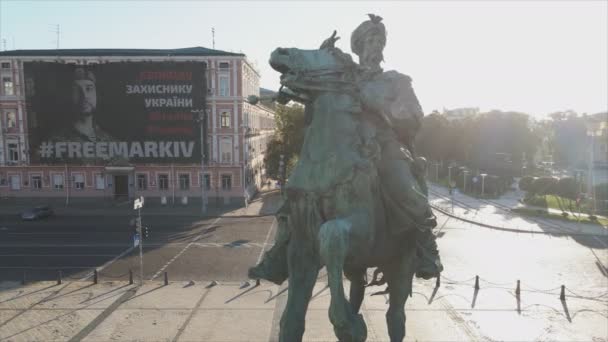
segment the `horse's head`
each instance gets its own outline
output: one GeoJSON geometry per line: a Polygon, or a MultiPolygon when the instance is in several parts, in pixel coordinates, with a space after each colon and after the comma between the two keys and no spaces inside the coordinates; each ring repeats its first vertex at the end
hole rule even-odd
{"type": "Polygon", "coordinates": [[[334,46],[336,39],[335,33],[323,43],[320,49],[314,50],[305,50],[294,48],[277,48],[271,55],[269,62],[274,69],[281,73],[281,84],[298,93],[309,95],[315,92],[345,90],[353,87],[352,79],[356,65],[350,56],[334,46]]]}

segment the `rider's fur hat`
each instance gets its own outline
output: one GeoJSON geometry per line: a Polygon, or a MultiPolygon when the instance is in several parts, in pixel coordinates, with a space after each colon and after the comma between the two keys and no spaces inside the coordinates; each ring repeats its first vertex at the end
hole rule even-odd
{"type": "Polygon", "coordinates": [[[386,31],[385,27],[383,23],[381,23],[382,17],[372,14],[368,14],[370,20],[365,21],[358,26],[353,32],[351,36],[351,49],[355,54],[360,55],[363,49],[363,38],[372,33],[380,34],[383,40],[382,42],[383,48],[386,43],[386,31]]]}

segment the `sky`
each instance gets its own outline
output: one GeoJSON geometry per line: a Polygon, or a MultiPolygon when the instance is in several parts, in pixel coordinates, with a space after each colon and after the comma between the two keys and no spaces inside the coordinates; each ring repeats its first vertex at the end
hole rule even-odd
{"type": "Polygon", "coordinates": [[[94,1],[90,0],[50,1],[0,0],[0,49],[54,49],[57,43],[56,24],[60,27],[59,48],[176,48],[196,46],[213,47],[211,29],[215,28],[215,49],[244,53],[261,73],[261,87],[276,90],[279,85],[279,74],[268,66],[269,55],[277,47],[317,48],[336,29],[341,39],[335,45],[350,54],[350,33],[371,13],[382,16],[388,32],[384,69],[398,71],[412,77],[414,89],[425,112],[465,107],[479,107],[481,111],[496,110],[523,112],[539,118],[556,111],[572,110],[590,114],[608,111],[608,1],[424,1],[369,2],[365,1],[222,1],[94,1]]]}

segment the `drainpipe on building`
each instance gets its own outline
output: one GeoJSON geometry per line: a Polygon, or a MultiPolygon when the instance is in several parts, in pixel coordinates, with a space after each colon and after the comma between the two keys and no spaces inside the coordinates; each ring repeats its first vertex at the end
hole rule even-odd
{"type": "Polygon", "coordinates": [[[245,206],[246,209],[248,206],[248,199],[247,178],[246,174],[247,170],[247,148],[248,148],[246,140],[246,132],[247,130],[246,125],[242,125],[242,137],[243,137],[241,146],[242,146],[243,155],[242,160],[243,164],[242,173],[241,183],[242,183],[245,206]]]}
{"type": "Polygon", "coordinates": [[[175,175],[174,166],[175,165],[171,164],[171,168],[172,192],[172,200],[173,206],[175,203],[175,175]]]}
{"type": "Polygon", "coordinates": [[[69,179],[68,166],[66,162],[65,167],[65,178],[64,182],[66,186],[65,185],[66,191],[66,201],[65,205],[68,206],[69,204],[69,195],[70,195],[69,191],[70,177],[69,179]]]}

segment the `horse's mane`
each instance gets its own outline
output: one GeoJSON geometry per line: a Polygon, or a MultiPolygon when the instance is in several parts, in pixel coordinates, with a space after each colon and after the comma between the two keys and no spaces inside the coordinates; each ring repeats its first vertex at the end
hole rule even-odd
{"type": "Polygon", "coordinates": [[[344,64],[345,67],[351,67],[355,68],[357,65],[353,60],[352,56],[349,54],[344,52],[340,49],[336,47],[328,47],[327,49],[329,50],[331,54],[337,58],[340,63],[344,64]]]}

